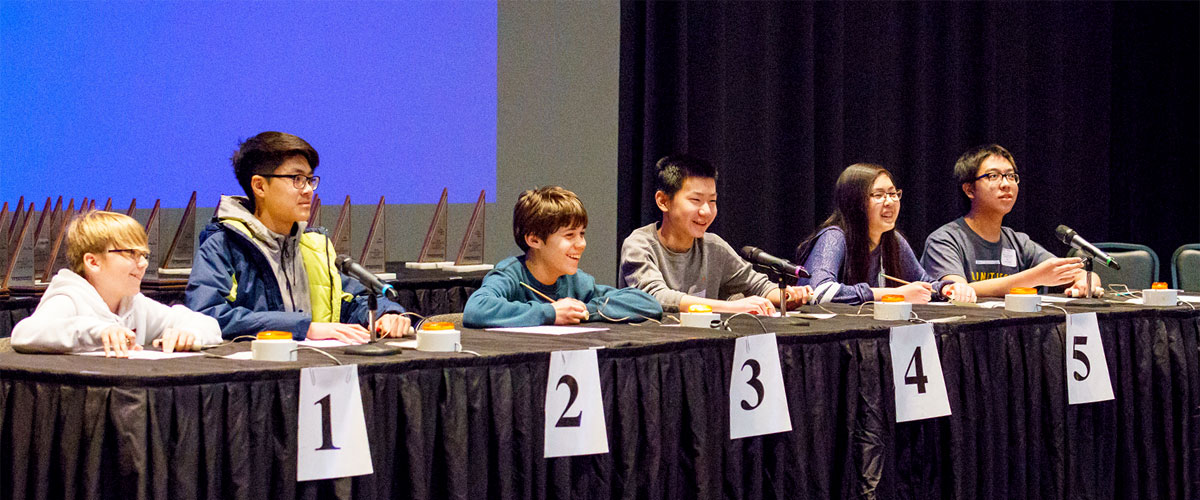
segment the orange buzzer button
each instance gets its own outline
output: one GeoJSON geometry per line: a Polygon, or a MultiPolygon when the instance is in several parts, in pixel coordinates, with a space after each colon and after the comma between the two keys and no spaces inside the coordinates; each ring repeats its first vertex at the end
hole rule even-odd
{"type": "Polygon", "coordinates": [[[421,330],[429,330],[433,331],[442,330],[454,330],[454,324],[450,322],[427,322],[421,325],[421,330]]]}
{"type": "Polygon", "coordinates": [[[1037,289],[1032,287],[1015,287],[1010,289],[1009,293],[1019,295],[1037,295],[1037,289]]]}
{"type": "Polygon", "coordinates": [[[1163,289],[1168,289],[1168,286],[1166,282],[1154,282],[1151,287],[1151,288],[1156,290],[1163,289]]]}
{"type": "Polygon", "coordinates": [[[261,331],[256,336],[256,340],[292,340],[293,336],[292,333],[284,331],[261,331]]]}
{"type": "Polygon", "coordinates": [[[881,298],[880,302],[895,303],[904,302],[906,298],[902,295],[893,294],[889,295],[885,295],[881,298]]]}
{"type": "Polygon", "coordinates": [[[689,306],[687,312],[694,313],[712,313],[712,307],[704,304],[694,304],[689,306]]]}

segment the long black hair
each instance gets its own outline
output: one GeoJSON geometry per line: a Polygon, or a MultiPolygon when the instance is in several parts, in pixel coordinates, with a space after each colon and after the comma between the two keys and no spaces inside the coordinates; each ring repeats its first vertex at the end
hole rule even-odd
{"type": "MultiPolygon", "coordinates": [[[[874,281],[868,276],[870,247],[868,212],[870,193],[876,179],[881,175],[885,175],[894,182],[894,178],[888,170],[879,165],[863,163],[856,163],[846,168],[839,177],[835,186],[835,209],[814,234],[810,235],[797,249],[797,262],[802,263],[806,260],[818,235],[826,228],[836,226],[843,230],[846,242],[846,255],[840,271],[840,282],[851,284],[867,282],[874,285],[874,281]]],[[[896,273],[899,268],[898,238],[895,229],[882,233],[879,244],[883,261],[883,269],[896,273]]]]}

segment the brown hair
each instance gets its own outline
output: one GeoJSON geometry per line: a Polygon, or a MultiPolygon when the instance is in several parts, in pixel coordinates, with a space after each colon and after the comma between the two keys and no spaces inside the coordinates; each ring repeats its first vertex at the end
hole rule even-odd
{"type": "Polygon", "coordinates": [[[557,186],[547,186],[536,189],[524,191],[519,197],[513,211],[513,233],[516,243],[523,251],[528,252],[529,248],[525,241],[526,235],[533,235],[544,240],[561,228],[587,227],[588,223],[587,213],[580,200],[573,192],[557,186]]]}
{"type": "Polygon", "coordinates": [[[67,228],[67,256],[70,268],[75,273],[83,275],[84,267],[83,256],[88,253],[101,255],[111,249],[121,248],[148,251],[147,235],[143,227],[133,218],[123,214],[105,211],[89,210],[74,217],[67,228]]]}
{"type": "MultiPolygon", "coordinates": [[[[872,277],[868,275],[870,247],[868,214],[869,194],[876,179],[884,174],[895,183],[894,177],[888,170],[876,164],[856,163],[846,168],[839,177],[835,186],[835,209],[818,230],[796,249],[798,262],[804,262],[822,229],[832,226],[840,227],[845,235],[846,253],[839,275],[842,283],[852,284],[871,282],[872,277]]],[[[882,269],[896,272],[899,268],[899,246],[895,228],[882,234],[879,241],[883,262],[882,269]]]]}

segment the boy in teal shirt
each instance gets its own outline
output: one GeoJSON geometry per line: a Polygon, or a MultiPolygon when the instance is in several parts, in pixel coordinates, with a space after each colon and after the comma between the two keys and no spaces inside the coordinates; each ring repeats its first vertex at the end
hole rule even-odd
{"type": "Polygon", "coordinates": [[[648,318],[659,319],[663,311],[657,300],[641,290],[630,288],[619,289],[597,284],[592,276],[578,270],[578,264],[586,245],[587,212],[575,194],[561,187],[551,186],[523,192],[514,208],[513,223],[514,239],[526,254],[505,259],[485,276],[481,288],[471,295],[465,307],[463,321],[465,326],[473,328],[532,326],[541,325],[570,325],[588,321],[640,322],[648,318]]]}

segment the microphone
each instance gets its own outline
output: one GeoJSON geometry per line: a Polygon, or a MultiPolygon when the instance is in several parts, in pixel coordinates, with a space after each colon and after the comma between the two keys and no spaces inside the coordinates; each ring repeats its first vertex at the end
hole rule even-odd
{"type": "Polygon", "coordinates": [[[1078,250],[1084,254],[1097,259],[1107,266],[1116,270],[1120,269],[1119,264],[1110,256],[1081,237],[1073,230],[1064,225],[1059,225],[1056,230],[1056,234],[1062,242],[1078,250]]]}
{"type": "Polygon", "coordinates": [[[742,256],[752,263],[769,268],[784,275],[793,276],[797,278],[808,278],[811,276],[804,267],[793,263],[787,260],[776,257],[754,246],[744,246],[741,250],[742,256]]]}
{"type": "Polygon", "coordinates": [[[343,273],[357,279],[372,292],[381,295],[394,302],[398,302],[398,293],[392,285],[383,283],[371,272],[367,270],[347,255],[338,255],[335,260],[335,264],[338,270],[343,273]]]}

